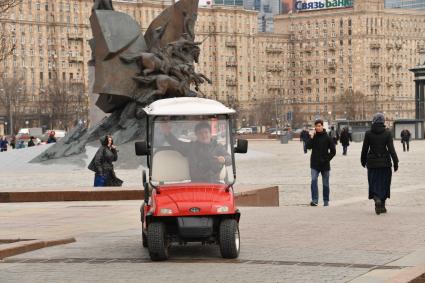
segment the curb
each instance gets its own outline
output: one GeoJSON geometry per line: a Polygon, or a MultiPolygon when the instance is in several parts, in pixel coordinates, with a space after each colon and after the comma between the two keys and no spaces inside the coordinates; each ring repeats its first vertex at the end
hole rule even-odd
{"type": "Polygon", "coordinates": [[[406,283],[411,281],[415,279],[423,274],[425,274],[425,265],[421,265],[405,269],[393,277],[389,278],[385,283],[406,283]]]}
{"type": "MultiPolygon", "coordinates": [[[[16,192],[0,192],[0,203],[40,202],[53,202],[76,201],[103,201],[126,200],[144,200],[144,190],[125,190],[119,189],[93,190],[93,187],[86,190],[64,191],[38,191],[16,192]]],[[[240,206],[249,206],[260,207],[279,206],[279,191],[278,186],[272,186],[243,192],[235,193],[235,202],[240,206]]]]}
{"type": "Polygon", "coordinates": [[[4,247],[0,246],[0,259],[4,259],[4,258],[24,253],[52,246],[66,244],[71,243],[76,241],[75,238],[66,238],[62,239],[56,239],[43,241],[41,240],[33,240],[16,242],[4,245],[4,247]]]}

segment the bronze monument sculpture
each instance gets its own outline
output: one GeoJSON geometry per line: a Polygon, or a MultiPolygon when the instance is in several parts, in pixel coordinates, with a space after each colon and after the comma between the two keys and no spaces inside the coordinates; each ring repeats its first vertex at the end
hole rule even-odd
{"type": "Polygon", "coordinates": [[[116,144],[122,144],[143,137],[145,132],[145,117],[143,107],[157,99],[182,96],[196,96],[200,85],[205,82],[212,83],[205,75],[196,72],[194,64],[198,62],[200,51],[200,42],[195,42],[194,29],[197,17],[198,0],[182,0],[167,8],[151,23],[144,36],[138,23],[127,14],[114,10],[111,0],[95,0],[92,9],[90,20],[93,36],[89,43],[92,50],[92,60],[88,63],[95,66],[95,75],[93,92],[100,95],[95,105],[110,115],[88,129],[81,125],[77,126],[64,138],[33,160],[36,162],[56,158],[64,157],[83,152],[87,143],[97,141],[100,136],[111,133],[116,144]]]}

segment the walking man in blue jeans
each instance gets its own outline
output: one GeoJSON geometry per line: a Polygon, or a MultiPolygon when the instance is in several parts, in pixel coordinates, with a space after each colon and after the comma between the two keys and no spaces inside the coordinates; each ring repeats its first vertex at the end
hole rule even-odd
{"type": "Polygon", "coordinates": [[[311,181],[311,192],[312,200],[310,204],[312,206],[317,206],[319,198],[318,193],[318,179],[320,173],[322,175],[323,187],[323,196],[324,206],[329,206],[329,195],[330,189],[329,185],[330,167],[330,160],[335,156],[336,152],[335,145],[331,137],[327,134],[325,129],[323,127],[323,120],[315,120],[315,130],[311,137],[307,143],[307,148],[312,150],[310,161],[311,173],[312,180],[311,181]]]}

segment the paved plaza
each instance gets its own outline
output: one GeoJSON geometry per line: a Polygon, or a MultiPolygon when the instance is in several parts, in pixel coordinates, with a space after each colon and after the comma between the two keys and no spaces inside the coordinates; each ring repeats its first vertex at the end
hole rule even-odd
{"type": "MultiPolygon", "coordinates": [[[[222,260],[218,247],[193,244],[183,247],[171,247],[171,259],[167,262],[151,263],[147,250],[142,247],[139,214],[140,201],[25,203],[0,204],[0,239],[49,239],[75,237],[76,242],[42,249],[7,258],[0,263],[0,282],[227,282],[384,282],[412,267],[425,266],[425,185],[422,180],[425,166],[425,141],[413,141],[410,153],[403,153],[399,141],[395,142],[400,161],[400,170],[393,175],[392,196],[388,203],[388,214],[379,216],[375,215],[372,202],[367,199],[367,187],[366,170],[360,166],[361,143],[354,143],[349,148],[348,156],[342,156],[342,148],[338,145],[336,158],[331,162],[331,199],[329,207],[310,207],[310,184],[309,155],[303,155],[301,143],[294,141],[284,145],[274,141],[250,141],[248,154],[237,156],[237,183],[243,185],[280,185],[280,208],[241,208],[241,252],[238,260],[222,260]]],[[[26,154],[21,150],[19,162],[12,151],[0,156],[0,191],[33,189],[37,187],[56,189],[66,186],[86,186],[92,184],[93,176],[85,167],[85,162],[89,160],[95,149],[87,151],[84,163],[73,158],[73,164],[58,164],[44,165],[22,164],[26,154]]],[[[140,185],[142,168],[135,168],[136,162],[130,160],[115,171],[128,187],[140,185]]],[[[121,155],[131,158],[124,150],[121,155]]]]}

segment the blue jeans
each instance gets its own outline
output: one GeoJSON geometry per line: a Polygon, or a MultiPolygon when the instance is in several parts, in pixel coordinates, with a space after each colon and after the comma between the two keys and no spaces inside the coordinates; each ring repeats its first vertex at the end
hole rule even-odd
{"type": "Polygon", "coordinates": [[[329,181],[330,171],[323,171],[321,172],[315,169],[311,169],[311,179],[312,177],[311,184],[311,193],[312,201],[316,203],[318,203],[319,196],[318,195],[318,179],[320,172],[322,176],[323,188],[323,198],[324,202],[328,202],[329,200],[329,191],[330,193],[329,181]]]}

